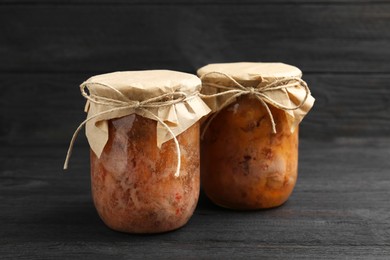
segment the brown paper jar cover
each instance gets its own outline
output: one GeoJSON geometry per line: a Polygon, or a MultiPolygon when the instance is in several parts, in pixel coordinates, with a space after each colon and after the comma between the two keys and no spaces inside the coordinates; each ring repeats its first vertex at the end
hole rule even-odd
{"type": "Polygon", "coordinates": [[[298,124],[314,104],[314,99],[301,79],[302,73],[299,69],[293,66],[281,63],[242,63],[211,64],[199,69],[197,75],[201,77],[203,84],[202,93],[213,98],[204,98],[214,112],[202,126],[207,126],[201,144],[201,183],[206,195],[216,204],[227,208],[247,210],[270,208],[279,206],[287,200],[292,192],[297,179],[298,159],[298,124]],[[228,100],[234,94],[229,94],[212,97],[217,93],[221,93],[240,88],[241,93],[235,98],[228,100]],[[293,110],[284,110],[272,105],[268,98],[281,106],[292,107],[300,107],[293,110]],[[288,84],[292,82],[293,87],[283,88],[276,87],[288,84]],[[272,89],[265,90],[274,83],[279,83],[272,89]],[[266,103],[268,108],[261,102],[260,98],[266,103]],[[272,130],[274,122],[276,133],[272,130]],[[260,93],[257,97],[251,93],[260,93]],[[242,88],[238,87],[237,82],[242,88]]]}
{"type": "Polygon", "coordinates": [[[88,88],[89,97],[100,99],[100,103],[89,99],[86,106],[89,117],[103,114],[87,123],[87,134],[90,145],[92,194],[95,206],[101,218],[107,226],[117,231],[133,233],[155,233],[173,230],[185,225],[192,215],[197,203],[199,194],[199,119],[210,110],[197,95],[202,83],[195,75],[172,71],[162,71],[137,71],[112,73],[94,76],[82,84],[88,88]],[[175,173],[178,160],[178,152],[174,140],[177,140],[180,150],[181,167],[176,177],[175,173]],[[172,102],[169,98],[171,93],[181,93],[185,98],[172,102]],[[174,132],[174,138],[167,133],[166,125],[174,132]],[[156,117],[160,118],[165,127],[156,117]],[[109,105],[102,105],[108,101],[109,105]],[[164,99],[158,100],[161,95],[164,99]]]}

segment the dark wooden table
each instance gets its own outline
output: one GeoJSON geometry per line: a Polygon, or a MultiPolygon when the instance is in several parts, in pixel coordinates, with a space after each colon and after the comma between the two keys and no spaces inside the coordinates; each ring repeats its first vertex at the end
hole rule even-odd
{"type": "Polygon", "coordinates": [[[76,146],[69,171],[64,173],[61,168],[66,147],[37,147],[0,147],[0,259],[113,259],[150,258],[191,259],[208,258],[223,259],[227,258],[318,259],[390,259],[390,139],[366,139],[360,138],[329,141],[301,140],[299,178],[295,191],[288,202],[281,207],[270,210],[246,212],[226,210],[213,205],[202,195],[194,215],[186,226],[176,231],[157,235],[133,235],[116,232],[107,228],[99,218],[94,208],[90,194],[88,148],[82,145],[76,146]]]}
{"type": "Polygon", "coordinates": [[[380,0],[131,0],[0,0],[0,259],[122,259],[141,258],[200,259],[204,258],[307,259],[390,259],[390,1],[380,0]],[[300,67],[317,102],[300,127],[301,133],[299,180],[291,199],[280,208],[264,211],[242,212],[225,210],[212,205],[202,194],[197,209],[189,224],[177,231],[158,235],[132,235],[115,232],[105,227],[95,211],[90,194],[88,149],[84,138],[77,141],[69,172],[61,171],[69,139],[78,123],[85,120],[84,103],[77,86],[92,75],[120,70],[167,69],[196,73],[196,69],[209,63],[235,61],[280,61],[300,67]]]}

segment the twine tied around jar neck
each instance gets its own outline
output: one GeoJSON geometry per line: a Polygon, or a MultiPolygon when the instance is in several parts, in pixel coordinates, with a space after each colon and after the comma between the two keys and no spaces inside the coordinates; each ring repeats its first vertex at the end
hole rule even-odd
{"type": "Polygon", "coordinates": [[[63,168],[65,170],[68,168],[69,160],[71,156],[74,144],[79,132],[86,123],[95,118],[117,111],[129,109],[140,109],[160,123],[172,136],[176,147],[177,157],[177,165],[175,175],[176,178],[180,175],[181,159],[181,153],[179,143],[175,135],[169,126],[160,118],[147,109],[174,105],[194,97],[199,94],[199,92],[195,92],[189,96],[183,92],[168,93],[142,101],[131,100],[117,89],[109,85],[95,82],[85,82],[80,85],[80,90],[83,97],[92,103],[100,105],[114,107],[110,109],[93,115],[82,122],[75,131],[72,137],[67,153],[63,168]],[[124,100],[113,99],[89,93],[87,84],[96,84],[110,89],[117,93],[124,100]]]}
{"type": "Polygon", "coordinates": [[[232,96],[228,98],[210,118],[207,122],[202,132],[201,137],[203,139],[206,131],[215,117],[217,116],[220,111],[228,105],[235,99],[243,95],[250,95],[259,100],[266,110],[270,119],[272,127],[272,132],[276,134],[276,126],[274,118],[268,104],[282,110],[295,110],[300,108],[304,105],[310,94],[310,91],[305,81],[297,77],[289,77],[277,79],[269,84],[262,85],[263,79],[257,88],[251,87],[245,87],[232,77],[224,73],[215,71],[216,72],[209,72],[201,76],[202,84],[204,86],[220,89],[224,89],[225,91],[219,93],[207,95],[208,94],[199,94],[200,97],[205,99],[232,94],[232,96]],[[284,89],[295,87],[302,86],[305,90],[305,96],[299,104],[291,107],[281,104],[265,94],[267,92],[284,89]],[[204,78],[212,74],[217,74],[227,78],[235,85],[235,87],[231,87],[209,82],[204,82],[204,78]]]}

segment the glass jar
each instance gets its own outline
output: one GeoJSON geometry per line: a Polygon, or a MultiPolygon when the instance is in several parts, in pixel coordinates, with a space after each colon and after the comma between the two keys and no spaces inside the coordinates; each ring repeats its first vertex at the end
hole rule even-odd
{"type": "Polygon", "coordinates": [[[259,107],[258,100],[247,96],[243,96],[219,112],[208,128],[202,141],[201,155],[202,181],[202,186],[205,192],[214,203],[221,206],[234,209],[252,209],[276,207],[284,203],[290,195],[295,185],[297,176],[298,142],[298,129],[291,133],[287,122],[285,113],[275,108],[271,108],[278,132],[274,134],[265,108],[259,107]]]}
{"type": "Polygon", "coordinates": [[[177,137],[181,150],[181,168],[179,177],[174,176],[177,157],[175,145],[173,140],[164,143],[160,150],[156,145],[156,121],[133,114],[122,118],[110,120],[109,125],[109,139],[99,159],[91,150],[91,171],[92,193],[95,206],[101,218],[107,226],[115,230],[133,233],[151,233],[162,232],[176,229],[186,224],[193,213],[198,200],[199,190],[199,122],[193,125],[177,137]]]}
{"type": "Polygon", "coordinates": [[[64,167],[66,169],[75,138],[81,127],[85,124],[87,137],[90,147],[92,193],[95,206],[101,218],[107,226],[117,231],[135,233],[156,233],[170,231],[184,226],[194,212],[198,199],[200,187],[200,173],[199,120],[211,111],[198,95],[201,85],[200,79],[194,75],[180,72],[165,70],[117,72],[93,76],[80,86],[82,95],[87,99],[86,110],[88,117],[79,127],[73,136],[64,167]]]}
{"type": "MultiPolygon", "coordinates": [[[[208,101],[216,114],[210,117],[208,124],[204,124],[205,130],[201,145],[201,182],[204,192],[215,204],[227,208],[245,210],[270,208],[280,206],[288,199],[294,188],[297,179],[298,157],[298,122],[292,128],[293,122],[290,115],[284,110],[268,104],[269,112],[259,99],[262,95],[251,94],[250,89],[257,88],[259,92],[275,98],[266,92],[259,91],[276,80],[275,74],[281,77],[300,77],[301,72],[294,67],[284,64],[262,63],[229,63],[227,64],[212,64],[202,68],[197,72],[204,82],[203,89],[210,95],[236,89],[243,90],[242,94],[233,99],[226,107],[220,107],[227,99],[223,94],[208,101]],[[223,86],[215,89],[215,85],[223,86]]],[[[312,106],[314,100],[309,96],[301,108],[297,108],[299,113],[312,106]]],[[[283,102],[277,99],[278,104],[283,102]]]]}

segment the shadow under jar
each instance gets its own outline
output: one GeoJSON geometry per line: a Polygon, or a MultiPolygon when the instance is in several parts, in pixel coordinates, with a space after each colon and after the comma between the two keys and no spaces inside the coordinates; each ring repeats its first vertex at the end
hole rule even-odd
{"type": "MultiPolygon", "coordinates": [[[[255,95],[246,93],[233,99],[230,104],[218,110],[219,106],[227,100],[209,100],[210,105],[217,114],[209,118],[209,124],[204,124],[205,130],[201,145],[201,184],[206,195],[216,204],[223,207],[234,209],[247,210],[271,208],[279,206],[286,202],[293,190],[297,180],[298,158],[298,123],[292,131],[289,115],[283,110],[268,104],[269,111],[255,95]],[[273,132],[273,127],[270,117],[270,112],[275,123],[276,133],[273,132]]],[[[275,70],[280,70],[278,75],[286,74],[282,77],[300,77],[301,71],[293,67],[285,64],[253,63],[230,63],[226,64],[212,64],[202,68],[197,72],[204,82],[203,89],[210,95],[216,92],[221,93],[215,87],[207,88],[209,82],[233,89],[236,87],[233,81],[237,79],[242,87],[255,88],[267,77],[273,78],[275,70]]],[[[314,100],[310,97],[305,109],[310,109],[314,100]]],[[[221,89],[226,92],[226,87],[221,89]]]]}
{"type": "Polygon", "coordinates": [[[84,97],[88,100],[86,108],[89,120],[86,124],[86,133],[90,147],[92,195],[97,212],[107,226],[117,231],[133,233],[159,233],[177,229],[185,225],[193,214],[198,200],[200,187],[200,172],[199,119],[211,111],[198,95],[201,85],[200,79],[194,75],[185,73],[165,70],[142,71],[117,72],[99,75],[90,78],[80,86],[84,97]]]}

